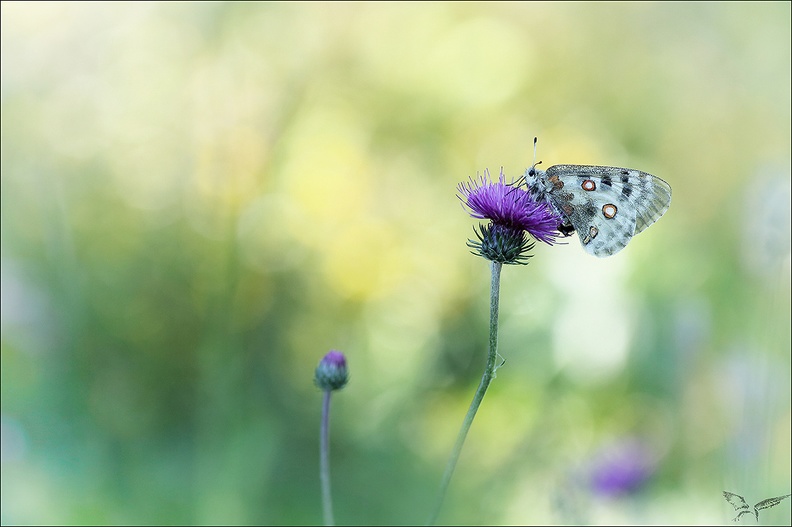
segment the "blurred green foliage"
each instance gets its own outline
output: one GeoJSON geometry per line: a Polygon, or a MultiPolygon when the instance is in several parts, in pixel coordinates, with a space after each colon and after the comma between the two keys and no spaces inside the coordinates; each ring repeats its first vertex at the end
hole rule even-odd
{"type": "MultiPolygon", "coordinates": [[[[489,276],[486,262],[467,253],[473,225],[454,196],[457,183],[487,168],[517,178],[531,162],[534,135],[543,165],[574,163],[635,167],[664,178],[675,190],[671,208],[663,219],[611,259],[586,256],[573,237],[568,245],[536,247],[530,266],[503,269],[500,352],[506,359],[474,423],[439,521],[468,524],[617,523],[726,523],[735,515],[720,491],[742,494],[751,503],[790,492],[790,61],[790,3],[2,3],[2,522],[6,524],[319,524],[321,520],[318,468],[320,394],[311,382],[316,363],[332,347],[346,353],[352,381],[333,401],[331,461],[336,520],[345,525],[424,523],[453,441],[483,369],[486,354],[489,276]],[[642,443],[652,468],[649,479],[630,494],[604,498],[587,484],[593,462],[626,439],[642,443]]],[[[760,514],[762,523],[790,524],[790,500],[760,514]]]]}

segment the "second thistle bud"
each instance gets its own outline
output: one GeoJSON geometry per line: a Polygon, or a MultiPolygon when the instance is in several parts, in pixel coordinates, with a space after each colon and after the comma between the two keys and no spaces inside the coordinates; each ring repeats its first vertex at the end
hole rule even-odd
{"type": "Polygon", "coordinates": [[[328,391],[338,390],[344,387],[348,381],[348,374],[345,356],[341,352],[334,350],[330,350],[321,360],[316,368],[314,382],[321,390],[328,391]]]}

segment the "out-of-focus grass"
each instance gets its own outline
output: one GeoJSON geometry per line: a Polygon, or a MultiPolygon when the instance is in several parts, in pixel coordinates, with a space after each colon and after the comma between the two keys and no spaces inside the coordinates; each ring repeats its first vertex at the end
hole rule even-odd
{"type": "MultiPolygon", "coordinates": [[[[543,164],[578,163],[636,167],[667,179],[675,191],[668,215],[616,256],[600,261],[584,254],[573,237],[567,246],[537,247],[530,265],[503,271],[500,353],[506,358],[472,428],[440,520],[444,523],[725,523],[735,516],[720,491],[738,492],[750,502],[790,492],[790,7],[789,3],[432,3],[428,4],[370,3],[2,3],[2,523],[319,523],[318,426],[320,395],[311,383],[314,366],[330,347],[348,356],[352,382],[334,400],[332,432],[333,486],[337,521],[352,524],[422,523],[426,519],[451,445],[484,365],[489,278],[486,265],[464,247],[473,223],[459,206],[454,186],[486,168],[517,178],[531,162],[535,134],[543,164]],[[603,498],[587,482],[607,451],[636,440],[646,452],[650,478],[628,495],[603,498]]],[[[760,513],[762,523],[789,523],[789,501],[760,513]]]]}

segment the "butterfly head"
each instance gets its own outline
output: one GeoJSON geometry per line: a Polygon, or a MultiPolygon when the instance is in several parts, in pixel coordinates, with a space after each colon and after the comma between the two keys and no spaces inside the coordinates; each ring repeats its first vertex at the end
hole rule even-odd
{"type": "Polygon", "coordinates": [[[523,176],[526,183],[528,193],[537,201],[544,201],[547,192],[551,189],[552,185],[548,183],[545,172],[536,168],[537,163],[530,168],[526,170],[523,176]]]}

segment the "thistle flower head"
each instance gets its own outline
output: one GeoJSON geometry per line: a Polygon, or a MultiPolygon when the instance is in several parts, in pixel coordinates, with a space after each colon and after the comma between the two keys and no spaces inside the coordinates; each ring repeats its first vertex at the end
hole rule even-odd
{"type": "Polygon", "coordinates": [[[334,350],[330,350],[320,361],[315,371],[315,376],[314,381],[316,386],[325,391],[329,391],[338,390],[344,387],[348,381],[348,374],[345,356],[341,352],[334,350]]]}
{"type": "Polygon", "coordinates": [[[458,185],[458,197],[467,208],[472,217],[490,220],[490,224],[476,230],[477,241],[469,239],[468,246],[473,249],[475,254],[500,263],[525,264],[530,256],[526,253],[535,245],[527,240],[526,233],[535,239],[551,245],[555,242],[558,233],[557,228],[561,221],[546,203],[535,201],[531,195],[523,189],[505,182],[505,177],[502,171],[497,182],[490,181],[489,172],[485,170],[484,175],[458,185]]]}
{"type": "Polygon", "coordinates": [[[536,245],[529,241],[525,231],[492,222],[486,225],[474,226],[474,231],[478,240],[468,240],[467,246],[472,249],[474,254],[499,263],[520,264],[527,264],[531,255],[527,253],[536,245]]]}

